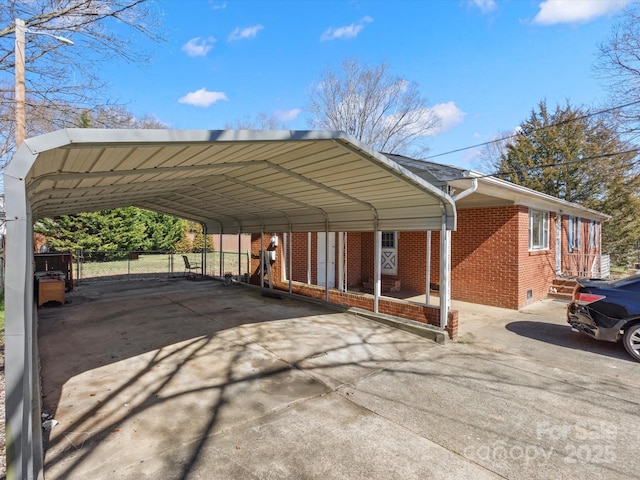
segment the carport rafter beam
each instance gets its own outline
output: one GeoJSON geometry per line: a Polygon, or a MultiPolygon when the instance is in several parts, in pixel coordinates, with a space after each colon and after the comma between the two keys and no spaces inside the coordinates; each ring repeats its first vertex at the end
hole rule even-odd
{"type": "Polygon", "coordinates": [[[250,189],[258,191],[267,195],[272,196],[279,198],[284,201],[292,203],[307,209],[315,210],[319,212],[323,215],[325,219],[329,219],[328,213],[323,209],[300,201],[272,191],[264,188],[244,181],[236,178],[227,176],[223,174],[222,177],[229,181],[233,183],[237,183],[246,187],[250,189]]]}
{"type": "MultiPolygon", "coordinates": [[[[147,175],[180,172],[197,172],[215,169],[233,169],[255,165],[257,161],[242,161],[244,162],[222,163],[200,165],[169,167],[158,167],[138,169],[118,170],[100,171],[79,173],[77,172],[54,172],[42,175],[28,185],[30,191],[44,181],[60,181],[89,179],[126,176],[147,175]]],[[[197,178],[203,178],[199,176],[197,178]]]]}
{"type": "MultiPolygon", "coordinates": [[[[75,198],[71,199],[65,196],[58,196],[50,195],[46,198],[42,198],[35,200],[32,204],[33,211],[38,211],[50,205],[58,205],[61,201],[68,205],[78,204],[85,205],[91,205],[94,203],[101,203],[101,199],[116,198],[121,198],[125,195],[130,199],[149,199],[151,200],[158,197],[160,193],[164,198],[167,193],[178,193],[177,190],[167,192],[167,189],[147,190],[139,192],[116,192],[100,193],[100,198],[94,202],[88,201],[91,197],[83,198],[75,198]]],[[[184,189],[189,189],[192,187],[181,187],[184,189]]]]}
{"type": "Polygon", "coordinates": [[[333,188],[327,186],[298,173],[267,161],[266,160],[267,165],[276,170],[289,176],[320,189],[345,199],[353,203],[357,203],[368,208],[372,213],[374,221],[378,218],[378,213],[375,207],[369,203],[356,198],[333,188]]]}
{"type": "MultiPolygon", "coordinates": [[[[211,217],[207,216],[207,211],[200,209],[195,209],[198,211],[206,216],[202,216],[196,215],[193,211],[194,209],[190,209],[191,211],[178,215],[174,213],[171,215],[182,216],[182,218],[189,218],[184,215],[194,215],[190,218],[199,223],[208,221],[212,221],[217,223],[222,224],[222,221],[215,217],[211,217]]],[[[164,198],[160,199],[156,198],[155,197],[154,202],[160,206],[169,209],[174,212],[179,212],[184,211],[179,208],[184,207],[183,205],[171,200],[164,198]],[[174,209],[177,204],[178,209],[176,210],[174,209]]],[[[226,218],[229,218],[235,220],[232,216],[222,215],[226,218]]],[[[150,208],[145,206],[146,209],[154,210],[153,206],[150,208]]],[[[157,207],[155,210],[157,211],[157,207]]]]}
{"type": "Polygon", "coordinates": [[[164,206],[159,207],[154,204],[148,204],[143,201],[141,202],[137,202],[132,205],[137,207],[170,215],[185,219],[199,224],[203,222],[210,221],[220,224],[222,224],[218,219],[214,218],[204,218],[198,217],[191,215],[185,214],[184,212],[178,211],[172,208],[164,206]]]}
{"type": "MultiPolygon", "coordinates": [[[[139,186],[150,187],[162,187],[164,188],[152,191],[157,191],[168,192],[166,186],[176,186],[176,179],[171,179],[167,180],[143,181],[135,181],[124,183],[112,183],[87,187],[57,188],[55,187],[33,194],[32,199],[37,198],[43,194],[60,193],[64,194],[75,193],[88,193],[99,192],[103,190],[113,189],[135,189],[139,186]]],[[[192,177],[186,177],[184,185],[179,185],[175,188],[189,188],[195,185],[190,181],[192,177]]],[[[206,179],[208,176],[200,176],[199,179],[206,179]]],[[[218,177],[218,175],[213,175],[210,177],[218,177]]],[[[116,192],[127,194],[128,192],[116,192]]]]}
{"type": "MultiPolygon", "coordinates": [[[[202,187],[198,186],[194,186],[193,189],[199,190],[209,194],[222,197],[232,201],[242,203],[251,207],[259,207],[272,212],[282,215],[289,220],[289,224],[291,224],[290,216],[284,211],[273,209],[269,207],[262,204],[256,204],[255,202],[251,202],[231,196],[209,189],[202,187]]],[[[253,216],[256,218],[262,218],[255,215],[253,216]]]]}
{"type": "MultiPolygon", "coordinates": [[[[198,199],[190,195],[183,194],[181,193],[175,192],[172,194],[189,200],[198,200],[198,199]]],[[[229,214],[221,214],[224,216],[228,218],[230,218],[237,222],[241,227],[242,223],[239,219],[239,218],[229,214]]],[[[251,215],[255,217],[255,218],[260,219],[262,218],[258,216],[253,214],[251,215]]],[[[221,208],[221,206],[219,205],[213,205],[215,210],[215,207],[221,208]]],[[[167,199],[165,200],[172,201],[168,199],[167,199]]],[[[216,212],[220,213],[219,211],[216,212]]],[[[229,207],[224,207],[227,208],[229,207]]]]}

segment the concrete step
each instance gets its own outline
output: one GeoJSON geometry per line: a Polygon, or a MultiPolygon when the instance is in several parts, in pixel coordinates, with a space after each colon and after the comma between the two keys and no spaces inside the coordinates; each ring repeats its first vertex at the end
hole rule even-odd
{"type": "Polygon", "coordinates": [[[565,300],[571,301],[573,298],[573,293],[553,292],[552,291],[548,293],[548,298],[560,299],[565,300]]]}

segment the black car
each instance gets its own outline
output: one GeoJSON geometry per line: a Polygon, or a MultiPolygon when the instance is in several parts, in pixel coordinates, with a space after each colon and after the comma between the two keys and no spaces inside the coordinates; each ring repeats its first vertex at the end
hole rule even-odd
{"type": "Polygon", "coordinates": [[[575,329],[599,340],[615,342],[622,338],[625,349],[636,361],[640,361],[640,274],[611,282],[592,280],[580,280],[574,292],[572,301],[567,310],[567,322],[575,329]]]}

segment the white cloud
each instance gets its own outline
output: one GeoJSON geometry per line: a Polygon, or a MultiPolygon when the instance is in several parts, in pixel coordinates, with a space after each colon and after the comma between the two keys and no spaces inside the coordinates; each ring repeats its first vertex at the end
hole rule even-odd
{"type": "Polygon", "coordinates": [[[227,2],[222,2],[224,3],[212,3],[211,5],[211,9],[214,10],[221,10],[226,8],[227,6],[227,2]]]}
{"type": "Polygon", "coordinates": [[[238,27],[228,36],[228,41],[233,41],[252,38],[256,37],[257,33],[265,27],[260,24],[254,26],[243,28],[238,27]]]}
{"type": "Polygon", "coordinates": [[[365,16],[358,22],[347,26],[335,28],[330,27],[322,34],[320,40],[322,41],[326,41],[338,39],[346,39],[355,38],[364,28],[365,24],[373,22],[373,17],[365,16]]]}
{"type": "Polygon", "coordinates": [[[489,13],[497,8],[496,0],[469,0],[469,3],[473,6],[477,7],[483,14],[489,13]]]}
{"type": "Polygon", "coordinates": [[[449,101],[449,102],[437,104],[431,108],[431,111],[439,117],[441,123],[428,135],[435,136],[447,132],[463,122],[466,113],[461,110],[453,101],[449,101]]]}
{"type": "Polygon", "coordinates": [[[205,87],[194,92],[190,92],[179,99],[179,103],[202,107],[207,107],[221,100],[228,101],[227,95],[223,92],[215,92],[207,91],[205,87]]]}
{"type": "Polygon", "coordinates": [[[187,53],[188,56],[193,57],[202,56],[206,56],[209,51],[213,48],[213,44],[217,41],[214,37],[210,37],[207,39],[203,39],[200,37],[196,37],[189,40],[186,44],[182,46],[182,50],[187,53]]]}
{"type": "Polygon", "coordinates": [[[278,110],[274,112],[273,117],[282,122],[287,122],[295,120],[301,112],[301,109],[297,108],[287,110],[278,110]]]}
{"type": "Polygon", "coordinates": [[[563,23],[577,24],[578,23],[587,23],[601,16],[613,14],[623,9],[632,0],[546,0],[539,4],[540,10],[533,20],[533,23],[541,25],[551,25],[563,23]]]}

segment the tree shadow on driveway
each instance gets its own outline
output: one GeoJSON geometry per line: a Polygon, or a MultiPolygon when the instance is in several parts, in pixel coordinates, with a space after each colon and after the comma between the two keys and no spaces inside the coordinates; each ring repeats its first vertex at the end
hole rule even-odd
{"type": "Polygon", "coordinates": [[[537,321],[515,321],[507,324],[505,328],[509,331],[518,335],[549,344],[571,349],[594,353],[600,355],[636,363],[629,356],[620,342],[616,343],[604,341],[600,341],[581,333],[572,331],[571,326],[537,321]]]}

